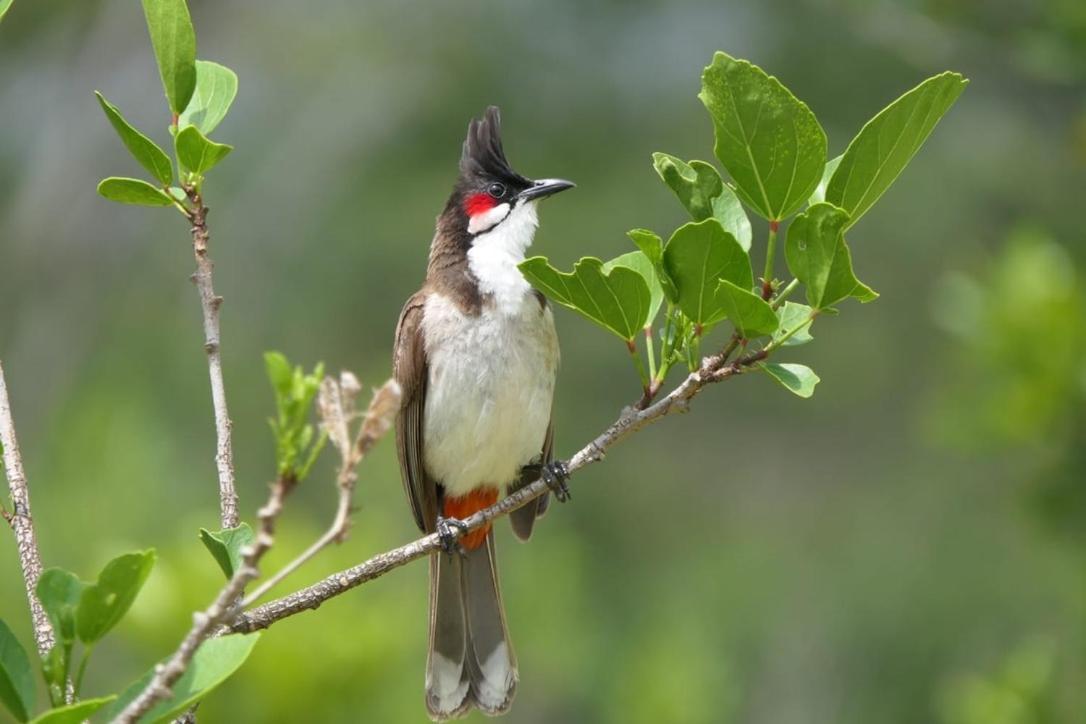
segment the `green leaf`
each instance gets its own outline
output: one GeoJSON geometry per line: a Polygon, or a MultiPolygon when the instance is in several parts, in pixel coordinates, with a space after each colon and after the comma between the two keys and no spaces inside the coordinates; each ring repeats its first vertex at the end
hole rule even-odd
{"type": "Polygon", "coordinates": [[[812,396],[815,388],[820,379],[810,368],[804,365],[785,363],[764,363],[759,367],[773,379],[790,391],[803,398],[808,398],[812,396]]]}
{"type": "Polygon", "coordinates": [[[200,528],[200,539],[219,565],[227,579],[231,579],[242,561],[241,549],[251,543],[254,538],[253,530],[247,523],[243,523],[237,527],[225,529],[215,532],[200,528]]]}
{"type": "Polygon", "coordinates": [[[215,166],[233,150],[232,146],[211,141],[204,136],[197,127],[190,125],[179,131],[175,137],[175,144],[178,158],[183,167],[195,173],[203,174],[215,166]]]}
{"type": "Polygon", "coordinates": [[[702,161],[693,161],[689,164],[676,157],[657,151],[653,156],[653,166],[660,177],[671,189],[696,222],[713,216],[712,200],[721,193],[724,185],[717,170],[709,164],[702,161]]]}
{"type": "Polygon", "coordinates": [[[813,338],[810,332],[810,327],[813,321],[812,314],[812,308],[806,305],[786,301],[779,311],[780,324],[777,332],[773,335],[773,339],[777,340],[789,333],[794,329],[800,329],[782,343],[782,346],[798,346],[810,342],[813,338]]]}
{"type": "Polygon", "coordinates": [[[271,351],[264,354],[266,373],[271,383],[273,388],[280,397],[289,395],[292,385],[293,373],[290,364],[282,353],[271,351]]]}
{"type": "Polygon", "coordinates": [[[749,252],[752,240],[752,231],[750,222],[740,200],[735,191],[729,184],[724,184],[721,193],[712,200],[713,208],[713,216],[721,223],[725,230],[733,234],[744,250],[749,252]]]}
{"type": "Polygon", "coordinates": [[[77,631],[80,640],[85,644],[91,644],[99,640],[120,621],[135,599],[150,573],[155,561],[155,551],[149,550],[119,556],[106,564],[95,583],[86,587],[82,593],[76,615],[77,631]]]}
{"type": "Polygon", "coordinates": [[[643,229],[635,229],[627,232],[628,236],[650,261],[656,271],[658,280],[667,299],[674,303],[678,298],[677,288],[666,274],[663,268],[663,241],[660,236],[649,230],[643,229]]]}
{"type": "Polygon", "coordinates": [[[650,300],[649,309],[643,326],[647,327],[652,324],[663,301],[663,291],[656,268],[652,262],[643,251],[633,251],[615,258],[604,263],[602,270],[605,275],[617,266],[631,269],[642,276],[650,290],[650,300]]]}
{"type": "Polygon", "coordinates": [[[109,200],[120,203],[149,206],[169,206],[174,203],[170,196],[154,186],[145,181],[130,178],[110,177],[101,181],[97,188],[99,194],[109,200]]]}
{"type": "Polygon", "coordinates": [[[32,671],[27,654],[6,624],[0,619],[0,700],[19,723],[27,721],[34,706],[35,690],[32,671]]]}
{"type": "Polygon", "coordinates": [[[880,197],[900,174],[943,116],[963,91],[968,82],[959,73],[946,72],[926,80],[889,105],[867,123],[849,145],[826,190],[825,199],[846,211],[851,217],[849,225],[854,224],[880,197]]]}
{"type": "Polygon", "coordinates": [[[809,198],[808,203],[809,206],[825,201],[826,189],[833,174],[840,163],[843,156],[839,155],[826,163],[822,177],[816,188],[809,198]]]}
{"type": "Polygon", "coordinates": [[[624,266],[616,266],[608,275],[604,273],[602,260],[586,256],[576,263],[572,272],[564,273],[551,266],[546,257],[532,257],[520,263],[518,267],[531,284],[556,302],[573,310],[629,343],[643,328],[652,301],[649,287],[642,275],[624,266]]]}
{"type": "Polygon", "coordinates": [[[103,110],[111,124],[132,156],[150,173],[164,185],[170,184],[173,177],[173,166],[167,154],[149,138],[126,121],[117,108],[104,98],[99,91],[94,92],[103,110]]]}
{"type": "Polygon", "coordinates": [[[196,81],[195,55],[196,49],[195,34],[185,0],[142,0],[143,7],[155,55],[167,100],[172,113],[179,114],[187,107],[195,89],[196,81]]]}
{"type": "Polygon", "coordinates": [[[238,83],[237,75],[227,67],[210,61],[196,60],[195,65],[196,79],[195,88],[190,101],[179,117],[178,128],[182,129],[190,125],[197,127],[203,134],[208,135],[215,129],[225,116],[237,93],[238,83]]]}
{"type": "Polygon", "coordinates": [[[8,11],[12,4],[13,0],[0,0],[0,20],[2,20],[4,16],[8,11]]]}
{"type": "MultiPolygon", "coordinates": [[[[155,724],[169,721],[204,697],[236,671],[245,661],[259,638],[259,633],[243,635],[232,635],[209,639],[200,646],[186,671],[174,685],[172,697],[155,705],[141,720],[144,724],[155,724]]],[[[145,687],[153,675],[153,669],[126,689],[121,695],[104,713],[103,721],[113,720],[145,687]]]]}
{"type": "Polygon", "coordinates": [[[33,720],[30,724],[79,724],[103,707],[117,699],[116,694],[100,698],[83,700],[77,703],[56,708],[48,711],[33,720]]]}
{"type": "Polygon", "coordinates": [[[737,195],[749,206],[769,220],[781,220],[797,210],[814,190],[822,174],[826,158],[826,136],[813,113],[776,79],[748,61],[735,59],[722,52],[716,52],[712,63],[703,71],[700,98],[713,118],[716,138],[715,153],[735,182],[737,195]]]}
{"type": "Polygon", "coordinates": [[[788,268],[806,287],[808,303],[816,309],[823,309],[849,297],[854,297],[863,302],[871,301],[879,295],[858,280],[853,273],[850,252],[842,235],[848,224],[848,215],[842,210],[827,203],[818,203],[799,216],[789,225],[785,247],[788,268]]]}
{"type": "Polygon", "coordinates": [[[726,280],[721,280],[716,295],[730,320],[741,337],[748,339],[774,332],[778,327],[778,320],[776,314],[770,305],[759,296],[726,280]]]}
{"type": "Polygon", "coordinates": [[[706,328],[726,317],[726,311],[718,294],[719,280],[724,279],[743,289],[750,289],[753,285],[753,276],[749,257],[732,234],[728,233],[715,218],[699,222],[691,222],[679,228],[672,236],[664,250],[663,266],[667,275],[675,285],[678,293],[677,304],[686,316],[696,324],[706,328]]]}
{"type": "Polygon", "coordinates": [[[76,620],[77,610],[83,591],[88,585],[71,572],[58,568],[49,568],[41,574],[36,589],[36,593],[60,641],[67,643],[74,642],[76,635],[76,620]]]}

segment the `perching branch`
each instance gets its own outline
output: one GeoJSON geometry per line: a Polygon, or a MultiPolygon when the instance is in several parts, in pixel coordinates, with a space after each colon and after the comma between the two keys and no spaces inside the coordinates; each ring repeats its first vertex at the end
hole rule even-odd
{"type": "MultiPolygon", "coordinates": [[[[437,533],[425,536],[400,547],[380,554],[358,565],[333,574],[310,586],[240,614],[221,633],[247,633],[267,628],[279,620],[307,610],[318,608],[325,601],[408,563],[442,549],[437,533]]],[[[670,393],[650,406],[640,410],[633,406],[625,408],[617,420],[567,461],[568,469],[572,472],[603,459],[608,449],[626,437],[668,415],[687,411],[691,399],[708,385],[744,373],[767,357],[770,350],[766,348],[729,362],[723,352],[703,359],[701,366],[670,393]]],[[[509,513],[546,493],[549,487],[540,479],[509,495],[495,504],[464,519],[465,528],[457,534],[463,535],[509,513]]]]}
{"type": "Polygon", "coordinates": [[[42,571],[42,566],[33,523],[27,483],[16,438],[15,431],[2,364],[0,364],[0,444],[3,450],[3,462],[9,487],[13,512],[4,511],[4,516],[13,529],[30,609],[38,651],[44,658],[55,645],[54,633],[48,618],[36,594],[36,587],[42,571]]]}
{"type": "Polygon", "coordinates": [[[215,294],[212,281],[213,265],[208,255],[209,233],[206,220],[208,210],[198,192],[193,187],[187,187],[186,192],[193,208],[186,213],[190,221],[197,271],[191,276],[198,289],[202,308],[205,339],[204,348],[207,355],[217,438],[216,459],[220,493],[221,524],[223,528],[233,528],[239,526],[238,497],[236,491],[231,436],[231,423],[228,412],[223,379],[220,345],[219,309],[223,300],[215,294]]]}

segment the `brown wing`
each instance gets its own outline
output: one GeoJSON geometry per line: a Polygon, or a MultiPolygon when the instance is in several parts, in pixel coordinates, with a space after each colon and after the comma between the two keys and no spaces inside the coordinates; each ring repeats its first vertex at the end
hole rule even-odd
{"type": "MultiPolygon", "coordinates": [[[[519,539],[526,540],[531,536],[535,520],[544,514],[548,506],[550,493],[545,494],[510,514],[510,520],[514,532],[519,539]]],[[[554,428],[553,419],[548,426],[541,453],[540,459],[543,464],[553,461],[553,448],[554,428]]],[[[524,475],[511,486],[511,492],[531,483],[538,479],[538,475],[524,475]]]]}
{"type": "Polygon", "coordinates": [[[397,325],[394,349],[393,373],[402,390],[401,408],[396,420],[396,440],[403,484],[417,524],[423,532],[432,533],[436,527],[437,505],[436,485],[425,473],[423,441],[423,418],[425,407],[428,367],[422,335],[421,323],[427,292],[421,291],[411,297],[404,306],[397,325]]]}

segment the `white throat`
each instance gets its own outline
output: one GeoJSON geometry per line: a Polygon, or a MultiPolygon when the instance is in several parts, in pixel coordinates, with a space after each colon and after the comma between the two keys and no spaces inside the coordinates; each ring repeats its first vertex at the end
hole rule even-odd
{"type": "Polygon", "coordinates": [[[478,282],[481,294],[492,296],[499,310],[507,314],[517,314],[525,294],[532,289],[516,266],[525,259],[525,252],[532,242],[538,225],[538,219],[535,201],[525,201],[513,208],[511,212],[491,230],[477,236],[467,254],[469,267],[478,282]]]}

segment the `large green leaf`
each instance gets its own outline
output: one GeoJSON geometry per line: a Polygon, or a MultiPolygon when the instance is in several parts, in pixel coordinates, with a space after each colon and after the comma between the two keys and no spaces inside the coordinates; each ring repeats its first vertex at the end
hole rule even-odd
{"type": "Polygon", "coordinates": [[[194,91],[188,105],[180,115],[178,123],[178,129],[191,125],[195,126],[205,135],[210,134],[224,118],[237,93],[238,83],[237,75],[227,67],[210,61],[199,60],[195,61],[196,82],[194,91]]]}
{"type": "Polygon", "coordinates": [[[32,671],[27,654],[6,624],[0,619],[0,700],[16,720],[23,722],[27,721],[34,707],[35,691],[32,671]]]}
{"type": "Polygon", "coordinates": [[[106,564],[95,583],[87,586],[82,592],[76,615],[76,628],[79,638],[85,644],[91,644],[99,640],[120,621],[135,599],[150,573],[155,561],[155,551],[149,550],[119,556],[106,564]]]}
{"type": "Polygon", "coordinates": [[[775,78],[749,62],[735,59],[722,52],[716,52],[712,63],[703,71],[700,98],[713,118],[716,138],[715,153],[735,182],[738,195],[748,205],[768,220],[780,220],[794,212],[806,201],[821,177],[826,159],[826,136],[813,113],[775,78]]]}
{"type": "Polygon", "coordinates": [[[808,200],[808,205],[813,205],[825,201],[827,187],[836,169],[840,163],[843,156],[840,155],[826,162],[823,173],[819,183],[814,190],[808,200]]]}
{"type": "Polygon", "coordinates": [[[799,329],[784,342],[782,346],[797,346],[810,342],[813,338],[810,332],[810,327],[813,321],[812,314],[812,308],[806,305],[790,302],[785,302],[778,312],[780,321],[778,330],[773,336],[774,341],[790,333],[795,329],[799,329]]]}
{"type": "Polygon", "coordinates": [[[621,255],[604,263],[602,270],[605,275],[610,273],[615,266],[628,268],[638,273],[645,279],[650,291],[650,300],[649,309],[643,326],[651,325],[663,301],[663,290],[656,267],[644,252],[638,250],[621,255]]]}
{"type": "Polygon", "coordinates": [[[764,363],[759,368],[788,390],[801,397],[808,398],[812,396],[815,388],[820,379],[810,368],[804,365],[787,363],[764,363]]]}
{"type": "Polygon", "coordinates": [[[241,549],[251,543],[254,538],[254,532],[248,523],[242,523],[238,527],[225,529],[214,532],[201,528],[199,534],[202,542],[215,559],[227,578],[232,578],[242,561],[241,549]]]}
{"type": "Polygon", "coordinates": [[[624,266],[616,266],[606,275],[603,270],[603,262],[597,258],[585,257],[579,260],[571,273],[564,273],[551,266],[545,257],[532,257],[520,263],[519,268],[530,283],[556,302],[575,311],[630,343],[643,328],[651,305],[651,292],[642,275],[624,266]]]}
{"type": "Polygon", "coordinates": [[[867,123],[849,145],[833,175],[826,190],[825,199],[846,211],[850,216],[849,226],[853,225],[879,198],[900,174],[943,116],[963,91],[968,82],[958,73],[946,72],[928,79],[893,102],[867,123]]]}
{"type": "Polygon", "coordinates": [[[49,710],[33,720],[30,724],[80,724],[101,708],[117,699],[116,695],[92,699],[88,699],[72,704],[49,710]]]}
{"type": "Polygon", "coordinates": [[[88,585],[71,572],[58,568],[49,568],[41,574],[36,589],[36,593],[53,626],[55,632],[59,640],[66,643],[74,642],[76,635],[76,617],[78,605],[84,589],[88,585]]]}
{"type": "Polygon", "coordinates": [[[726,309],[718,294],[719,281],[724,279],[743,289],[750,289],[754,283],[749,257],[731,233],[725,231],[717,219],[710,218],[700,222],[691,222],[681,227],[674,233],[664,249],[663,262],[665,272],[677,288],[677,304],[686,316],[696,324],[705,328],[726,318],[726,309]]]}
{"type": "Polygon", "coordinates": [[[205,173],[216,165],[233,150],[232,146],[225,144],[220,144],[207,139],[196,126],[190,125],[179,131],[175,137],[175,144],[178,158],[183,167],[193,172],[200,174],[205,173]]]}
{"type": "Polygon", "coordinates": [[[665,297],[672,302],[677,302],[678,294],[676,287],[666,274],[663,267],[663,251],[664,243],[660,236],[649,230],[643,229],[634,229],[627,232],[628,236],[650,261],[657,273],[657,278],[662,288],[665,297]]]}
{"type": "Polygon", "coordinates": [[[97,188],[98,193],[106,199],[119,203],[149,206],[169,206],[174,203],[173,199],[163,191],[145,181],[137,179],[118,177],[109,177],[101,181],[97,188]]]}
{"type": "Polygon", "coordinates": [[[842,235],[848,223],[848,215],[842,210],[827,203],[818,203],[798,216],[789,224],[785,248],[787,264],[791,272],[805,285],[809,304],[816,309],[824,309],[848,297],[854,297],[863,302],[871,301],[879,295],[858,280],[853,273],[850,252],[842,235]]]}
{"type": "Polygon", "coordinates": [[[778,326],[778,319],[772,307],[761,297],[744,288],[739,287],[727,280],[721,280],[716,295],[723,307],[728,319],[743,338],[749,339],[774,332],[778,326]]]}
{"type": "Polygon", "coordinates": [[[172,113],[179,115],[188,105],[196,85],[195,55],[196,51],[195,34],[185,0],[142,0],[143,7],[155,55],[167,100],[172,113]]]}
{"type": "MultiPolygon", "coordinates": [[[[233,635],[210,639],[202,644],[185,672],[174,685],[172,697],[155,705],[141,720],[144,724],[156,724],[169,721],[204,697],[236,671],[245,661],[259,638],[259,633],[243,635],[233,635]]],[[[104,713],[103,720],[108,721],[114,718],[145,688],[153,675],[153,669],[126,689],[121,695],[104,713]]]]}
{"type": "Polygon", "coordinates": [[[173,166],[167,154],[149,138],[126,121],[117,108],[104,98],[99,91],[94,92],[103,110],[111,124],[132,156],[150,173],[164,185],[170,184],[173,177],[173,166]]]}

